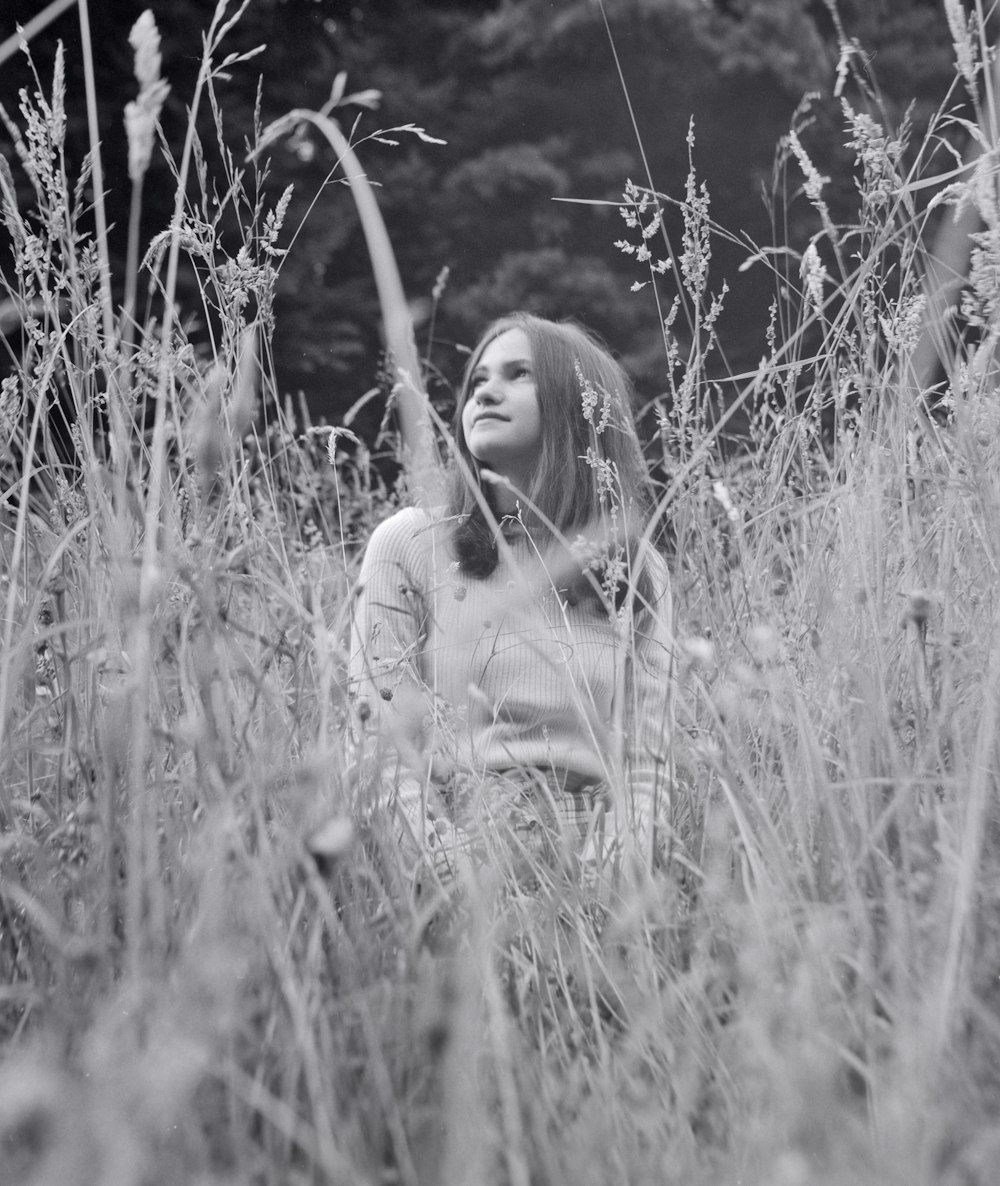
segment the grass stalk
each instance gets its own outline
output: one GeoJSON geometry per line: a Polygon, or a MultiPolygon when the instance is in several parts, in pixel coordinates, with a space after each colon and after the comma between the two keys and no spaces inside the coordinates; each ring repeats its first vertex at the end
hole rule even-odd
{"type": "Polygon", "coordinates": [[[422,386],[422,369],[417,353],[412,321],[391,243],[372,188],[353,148],[336,121],[323,111],[295,109],[271,125],[262,136],[262,146],[302,122],[308,122],[317,127],[332,147],[349,183],[364,233],[378,293],[388,351],[395,367],[397,378],[394,394],[399,412],[404,457],[417,501],[428,506],[438,505],[441,495],[441,474],[428,409],[428,398],[422,386]]]}

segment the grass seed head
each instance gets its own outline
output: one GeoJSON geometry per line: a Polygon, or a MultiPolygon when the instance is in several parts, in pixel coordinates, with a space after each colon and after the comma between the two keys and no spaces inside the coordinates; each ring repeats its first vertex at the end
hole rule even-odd
{"type": "Polygon", "coordinates": [[[134,24],[128,39],[135,52],[135,74],[141,88],[137,99],[128,103],[125,109],[125,124],[129,150],[129,175],[133,183],[141,179],[149,167],[155,135],[156,123],[171,87],[160,77],[161,59],[159,34],[152,12],[146,9],[134,24]]]}
{"type": "Polygon", "coordinates": [[[911,623],[921,629],[925,628],[934,604],[934,598],[930,593],[924,590],[914,590],[905,594],[906,602],[903,614],[903,624],[911,623]]]}

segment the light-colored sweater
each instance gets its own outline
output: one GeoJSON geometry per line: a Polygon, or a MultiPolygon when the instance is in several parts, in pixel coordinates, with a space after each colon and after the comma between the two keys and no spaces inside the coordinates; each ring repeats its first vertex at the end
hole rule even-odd
{"type": "Polygon", "coordinates": [[[351,665],[352,692],[367,705],[368,731],[392,734],[394,750],[413,771],[430,751],[476,775],[533,765],[568,770],[620,792],[631,814],[648,819],[667,792],[668,711],[671,659],[669,608],[665,567],[655,555],[649,561],[658,593],[657,605],[633,615],[612,614],[592,595],[570,604],[558,590],[566,581],[549,573],[525,533],[501,550],[500,564],[486,579],[461,572],[451,550],[451,524],[419,508],[398,511],[374,530],[363,559],[353,621],[351,665]]]}

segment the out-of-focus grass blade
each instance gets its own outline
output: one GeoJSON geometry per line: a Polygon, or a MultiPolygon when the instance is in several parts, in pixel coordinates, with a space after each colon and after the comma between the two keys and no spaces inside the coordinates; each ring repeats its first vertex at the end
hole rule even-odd
{"type": "Polygon", "coordinates": [[[54,0],[40,13],[34,17],[19,31],[5,39],[0,45],[0,66],[19,49],[22,43],[29,41],[50,23],[65,11],[76,4],[78,0],[54,0]]]}

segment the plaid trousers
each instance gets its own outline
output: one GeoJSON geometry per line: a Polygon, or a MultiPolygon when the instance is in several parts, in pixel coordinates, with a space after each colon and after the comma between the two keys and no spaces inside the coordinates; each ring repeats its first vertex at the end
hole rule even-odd
{"type": "MultiPolygon", "coordinates": [[[[457,850],[468,854],[474,862],[491,861],[512,864],[520,881],[534,881],[540,868],[569,863],[602,826],[608,795],[605,785],[572,772],[548,767],[519,767],[484,773],[483,777],[456,779],[440,792],[459,835],[457,850]]],[[[452,871],[454,852],[442,845],[442,851],[434,855],[434,866],[440,875],[452,871]]]]}

